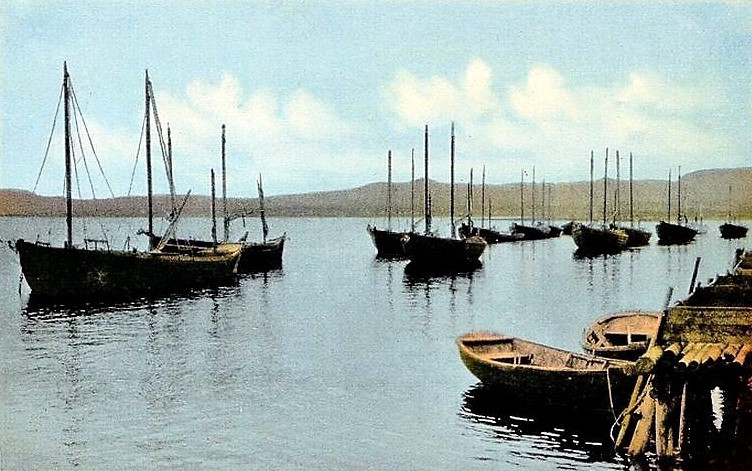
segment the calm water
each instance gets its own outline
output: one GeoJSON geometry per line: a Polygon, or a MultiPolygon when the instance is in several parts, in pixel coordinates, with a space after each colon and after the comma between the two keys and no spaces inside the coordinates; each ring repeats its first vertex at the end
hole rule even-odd
{"type": "MultiPolygon", "coordinates": [[[[364,219],[272,219],[272,233],[288,232],[283,270],[241,278],[236,286],[179,297],[84,309],[27,309],[28,286],[19,286],[19,261],[4,243],[0,251],[0,465],[4,471],[23,469],[450,469],[624,469],[624,463],[612,453],[607,431],[502,410],[461,363],[453,340],[468,330],[498,331],[577,351],[582,330],[599,314],[625,309],[660,309],[670,286],[675,288],[674,300],[686,294],[696,256],[702,257],[698,279],[704,281],[731,268],[734,250],[749,242],[720,240],[715,222],[691,246],[649,247],[607,258],[574,259],[572,238],[489,246],[482,268],[469,275],[430,278],[405,274],[406,262],[376,261],[364,219]]],[[[62,240],[63,219],[5,219],[0,219],[0,239],[62,240]]],[[[105,220],[102,225],[117,239],[117,248],[143,223],[139,220],[105,220]]],[[[184,234],[209,234],[206,220],[187,220],[184,234]]],[[[87,221],[89,236],[99,235],[99,223],[87,221]]],[[[145,242],[134,235],[131,245],[145,242]]]]}

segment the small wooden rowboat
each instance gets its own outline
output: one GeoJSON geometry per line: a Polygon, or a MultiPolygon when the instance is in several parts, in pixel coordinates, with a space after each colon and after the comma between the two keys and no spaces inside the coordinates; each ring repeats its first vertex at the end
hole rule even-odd
{"type": "Polygon", "coordinates": [[[582,340],[582,348],[587,352],[597,356],[634,361],[647,351],[651,338],[655,335],[660,318],[660,312],[626,311],[603,315],[585,330],[582,340]]]}
{"type": "Polygon", "coordinates": [[[566,351],[502,334],[482,332],[472,332],[460,336],[457,341],[461,358],[465,365],[485,386],[496,389],[507,399],[518,405],[526,405],[537,408],[560,409],[563,413],[577,410],[618,414],[626,405],[635,383],[634,377],[628,376],[628,371],[633,366],[633,362],[602,358],[566,351]]]}

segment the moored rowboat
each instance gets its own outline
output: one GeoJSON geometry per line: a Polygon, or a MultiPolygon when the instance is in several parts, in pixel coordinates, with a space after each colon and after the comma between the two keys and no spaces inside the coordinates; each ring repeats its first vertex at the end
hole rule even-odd
{"type": "Polygon", "coordinates": [[[487,386],[498,390],[501,398],[521,404],[558,409],[618,413],[626,406],[635,381],[627,372],[634,362],[601,358],[566,351],[502,334],[482,332],[470,332],[456,339],[461,359],[470,372],[487,386]]]}

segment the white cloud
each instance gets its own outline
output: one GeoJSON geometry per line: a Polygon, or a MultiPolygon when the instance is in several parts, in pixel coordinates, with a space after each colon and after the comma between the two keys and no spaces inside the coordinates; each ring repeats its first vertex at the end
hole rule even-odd
{"type": "Polygon", "coordinates": [[[445,122],[456,120],[459,126],[474,135],[472,141],[462,143],[469,165],[479,166],[491,162],[496,171],[512,174],[510,166],[533,165],[550,170],[560,179],[581,179],[587,177],[586,164],[591,148],[601,155],[605,146],[650,156],[650,171],[660,176],[668,166],[681,164],[693,169],[720,165],[713,155],[738,153],[743,145],[730,137],[712,116],[724,107],[726,101],[712,85],[695,83],[687,85],[674,83],[654,72],[635,72],[609,83],[594,85],[578,85],[552,66],[543,64],[532,66],[523,82],[501,84],[495,88],[493,70],[481,60],[475,59],[469,63],[464,76],[457,79],[437,76],[423,79],[408,71],[397,72],[388,88],[387,103],[400,125],[412,127],[426,121],[437,120],[445,122]]]}

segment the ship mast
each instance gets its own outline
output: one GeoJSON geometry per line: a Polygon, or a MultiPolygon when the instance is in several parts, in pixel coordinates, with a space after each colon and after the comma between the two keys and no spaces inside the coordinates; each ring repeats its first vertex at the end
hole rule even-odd
{"type": "Polygon", "coordinates": [[[66,195],[66,216],[67,236],[66,247],[73,248],[72,235],[72,179],[71,168],[72,164],[71,147],[70,112],[70,102],[69,77],[67,69],[67,63],[64,61],[64,73],[63,82],[64,96],[65,144],[65,163],[66,171],[65,175],[66,195]]]}

